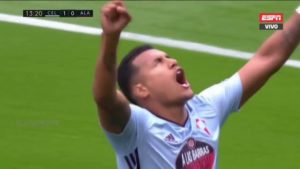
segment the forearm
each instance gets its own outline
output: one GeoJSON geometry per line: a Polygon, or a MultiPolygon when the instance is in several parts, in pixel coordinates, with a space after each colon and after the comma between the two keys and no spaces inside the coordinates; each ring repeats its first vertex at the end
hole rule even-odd
{"type": "Polygon", "coordinates": [[[280,67],[289,57],[296,48],[300,40],[300,14],[296,13],[284,24],[284,29],[282,30],[276,31],[271,37],[266,40],[258,51],[257,50],[256,56],[261,57],[265,57],[266,59],[270,59],[272,60],[272,64],[275,64],[276,69],[280,67]]]}
{"type": "Polygon", "coordinates": [[[111,101],[116,95],[116,79],[117,73],[116,75],[117,54],[117,50],[119,39],[119,34],[115,35],[109,35],[103,34],[102,37],[102,42],[101,46],[100,55],[97,62],[96,69],[94,85],[94,96],[96,101],[111,101]]]}
{"type": "Polygon", "coordinates": [[[296,48],[299,42],[300,38],[300,15],[296,13],[289,19],[287,23],[284,24],[284,29],[277,31],[270,36],[263,44],[252,59],[244,66],[239,70],[239,74],[243,85],[243,94],[240,106],[241,106],[255,93],[264,85],[267,81],[285,62],[296,48]]]}

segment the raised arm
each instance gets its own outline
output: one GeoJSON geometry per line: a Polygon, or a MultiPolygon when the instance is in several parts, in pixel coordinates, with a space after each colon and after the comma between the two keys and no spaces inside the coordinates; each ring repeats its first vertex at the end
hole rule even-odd
{"type": "Polygon", "coordinates": [[[240,106],[242,106],[255,92],[261,88],[264,84],[276,71],[280,69],[298,45],[300,38],[300,14],[296,13],[284,24],[284,30],[279,30],[273,33],[262,45],[258,50],[253,58],[243,67],[239,70],[239,74],[242,81],[243,87],[243,95],[242,100],[240,106]]]}
{"type": "Polygon", "coordinates": [[[94,98],[98,108],[99,116],[101,124],[105,129],[111,132],[116,133],[120,133],[123,129],[129,119],[130,115],[129,103],[122,93],[116,90],[116,67],[117,49],[121,32],[126,26],[130,22],[131,18],[127,11],[127,10],[122,1],[114,1],[107,4],[102,8],[101,21],[103,30],[102,37],[102,44],[99,57],[97,63],[96,68],[94,85],[93,90],[94,98]]]}

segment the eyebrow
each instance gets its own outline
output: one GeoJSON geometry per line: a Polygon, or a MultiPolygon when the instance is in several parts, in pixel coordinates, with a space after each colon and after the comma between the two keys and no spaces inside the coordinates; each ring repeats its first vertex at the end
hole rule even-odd
{"type": "Polygon", "coordinates": [[[166,53],[162,53],[164,54],[161,54],[155,57],[152,61],[154,62],[160,58],[162,57],[165,58],[171,58],[171,56],[166,53]]]}
{"type": "Polygon", "coordinates": [[[154,61],[162,57],[165,58],[171,58],[171,56],[166,53],[163,54],[158,56],[154,59],[152,60],[154,61]]]}

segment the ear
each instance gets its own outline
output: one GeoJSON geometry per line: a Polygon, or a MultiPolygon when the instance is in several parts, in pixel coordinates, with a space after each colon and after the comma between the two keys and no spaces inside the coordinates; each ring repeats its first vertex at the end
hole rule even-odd
{"type": "Polygon", "coordinates": [[[133,88],[133,92],[134,96],[138,98],[143,99],[147,98],[149,95],[150,94],[148,89],[147,88],[147,87],[140,83],[138,83],[134,85],[133,88]]]}

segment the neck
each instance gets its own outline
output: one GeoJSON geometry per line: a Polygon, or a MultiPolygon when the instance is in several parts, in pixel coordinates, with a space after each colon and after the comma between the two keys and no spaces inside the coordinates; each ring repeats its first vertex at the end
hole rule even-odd
{"type": "Polygon", "coordinates": [[[162,118],[177,124],[181,126],[184,126],[186,121],[188,117],[187,113],[184,107],[184,104],[169,106],[171,105],[166,106],[159,104],[156,105],[154,104],[150,105],[144,107],[154,114],[162,118]]]}

